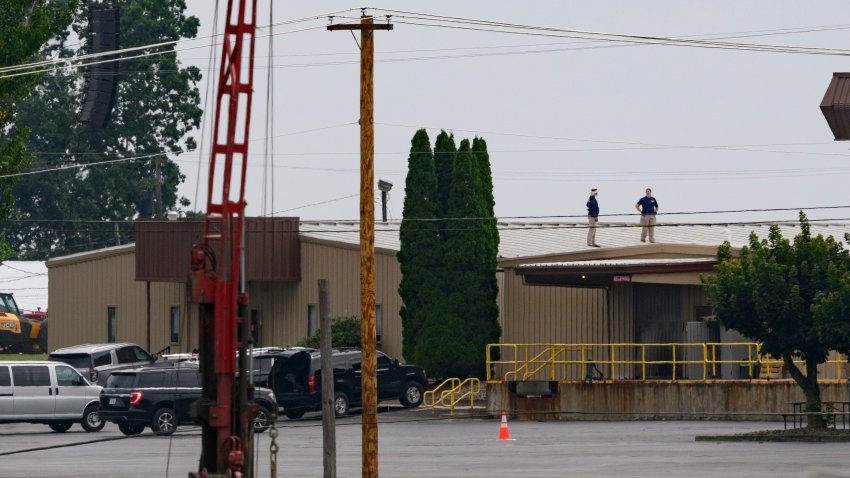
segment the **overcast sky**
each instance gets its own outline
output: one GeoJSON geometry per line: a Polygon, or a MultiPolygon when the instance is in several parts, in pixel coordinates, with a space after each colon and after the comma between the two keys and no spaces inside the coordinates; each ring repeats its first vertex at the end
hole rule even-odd
{"type": "MultiPolygon", "coordinates": [[[[434,28],[396,23],[394,31],[376,33],[375,106],[376,136],[376,176],[396,183],[390,197],[391,217],[401,218],[407,152],[416,127],[427,127],[433,143],[438,128],[453,130],[458,140],[481,132],[491,151],[497,216],[583,215],[590,187],[599,187],[602,214],[630,212],[646,186],[652,188],[663,212],[849,205],[850,154],[847,143],[835,143],[818,107],[834,71],[850,70],[850,58],[660,46],[626,46],[577,40],[434,28]],[[688,148],[644,149],[629,143],[692,146],[688,148]],[[749,150],[709,149],[704,146],[744,146],[749,150]],[[532,50],[562,50],[529,54],[504,54],[532,50]],[[427,56],[454,57],[425,60],[427,56]]],[[[274,186],[274,204],[262,201],[264,140],[251,141],[248,186],[248,215],[287,210],[358,193],[359,53],[350,33],[325,31],[323,20],[277,27],[275,33],[313,27],[311,31],[274,35],[274,186]],[[289,133],[331,127],[302,135],[289,133]]],[[[393,9],[553,27],[657,36],[702,36],[809,27],[843,27],[829,31],[738,38],[729,41],[841,48],[850,48],[850,10],[845,1],[653,1],[534,1],[391,1],[393,9]]],[[[251,139],[266,137],[268,37],[258,39],[251,139]]],[[[280,2],[275,2],[275,23],[360,6],[362,1],[280,2]]],[[[351,198],[282,213],[309,219],[356,219],[359,200],[351,198]]],[[[658,221],[716,221],[771,220],[795,218],[793,211],[765,213],[662,217],[658,221]]],[[[200,38],[212,34],[212,0],[188,0],[189,13],[201,18],[200,38]]],[[[178,161],[187,179],[180,192],[194,202],[198,158],[185,155],[178,161]]],[[[185,63],[207,68],[208,39],[191,44],[202,47],[179,53],[185,63]]],[[[850,209],[811,212],[810,217],[850,220],[850,209]]],[[[258,24],[268,24],[269,1],[259,0],[258,24]]]]}

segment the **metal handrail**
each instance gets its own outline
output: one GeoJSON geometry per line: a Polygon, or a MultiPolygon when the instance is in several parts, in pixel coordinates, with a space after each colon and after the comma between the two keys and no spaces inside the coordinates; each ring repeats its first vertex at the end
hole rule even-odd
{"type": "Polygon", "coordinates": [[[439,401],[442,405],[448,407],[450,411],[450,416],[453,416],[453,412],[455,405],[456,405],[467,397],[469,397],[470,404],[470,408],[474,410],[474,399],[477,394],[480,393],[480,379],[472,377],[463,381],[456,387],[449,390],[445,390],[441,393],[441,397],[439,401]],[[463,387],[468,385],[469,388],[467,392],[461,393],[463,387]],[[446,403],[447,398],[450,400],[446,403]]]}
{"type": "MultiPolygon", "coordinates": [[[[608,369],[609,376],[606,380],[617,380],[618,366],[622,372],[624,366],[640,365],[639,380],[648,380],[647,366],[671,365],[670,381],[708,381],[716,378],[718,365],[738,365],[746,368],[746,375],[750,380],[756,379],[763,368],[770,365],[782,364],[781,360],[769,358],[761,353],[761,344],[754,342],[672,343],[602,343],[548,344],[541,343],[521,344],[489,344],[486,349],[487,369],[487,381],[501,376],[503,380],[529,380],[541,375],[554,381],[558,370],[562,369],[564,380],[570,376],[568,366],[581,366],[579,373],[584,373],[587,364],[599,365],[608,369]],[[718,347],[738,349],[739,355],[747,355],[744,359],[718,359],[718,347]],[[699,376],[686,378],[682,373],[684,366],[697,366],[699,376]],[[647,358],[648,352],[661,352],[666,358],[647,358]],[[499,361],[492,358],[494,348],[501,352],[499,361]],[[497,373],[496,367],[502,367],[497,373]]],[[[849,363],[846,358],[828,359],[826,363],[835,365],[835,377],[831,380],[845,380],[847,376],[842,376],[842,365],[849,363]]],[[[795,364],[806,364],[801,360],[795,360],[795,364]]]]}
{"type": "Polygon", "coordinates": [[[434,408],[437,404],[439,400],[436,400],[437,392],[446,391],[443,389],[455,389],[462,381],[458,378],[450,378],[445,380],[436,387],[423,393],[423,405],[427,407],[431,407],[433,412],[434,408]],[[429,397],[430,399],[430,405],[429,404],[429,397]]]}

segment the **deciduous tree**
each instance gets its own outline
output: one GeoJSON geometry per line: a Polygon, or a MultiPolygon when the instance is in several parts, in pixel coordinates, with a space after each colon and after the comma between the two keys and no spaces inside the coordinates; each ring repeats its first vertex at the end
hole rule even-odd
{"type": "MultiPolygon", "coordinates": [[[[16,201],[11,216],[18,224],[5,234],[19,258],[37,259],[133,241],[133,220],[137,213],[140,191],[155,188],[155,161],[159,160],[162,168],[162,209],[166,210],[178,204],[177,186],[184,179],[174,159],[176,155],[196,148],[190,133],[201,123],[200,96],[196,85],[201,76],[197,68],[180,66],[173,45],[149,50],[156,55],[120,62],[117,96],[110,123],[104,129],[91,129],[76,122],[83,86],[82,71],[60,70],[46,74],[31,97],[21,106],[17,122],[32,129],[27,144],[37,157],[35,168],[82,165],[109,160],[141,157],[127,162],[27,176],[15,188],[16,201]]],[[[196,37],[198,18],[185,15],[185,0],[117,0],[112,3],[121,8],[121,47],[131,47],[196,37]]],[[[87,6],[83,5],[78,11],[73,28],[82,39],[87,37],[87,6]]],[[[54,54],[65,56],[87,53],[86,45],[73,46],[65,44],[63,36],[54,54]]],[[[179,203],[189,205],[185,198],[179,203]]]]}
{"type": "MultiPolygon", "coordinates": [[[[715,315],[723,325],[761,343],[763,352],[782,359],[785,368],[802,390],[806,399],[806,411],[819,413],[822,408],[817,366],[827,360],[830,348],[841,344],[833,336],[837,333],[848,333],[848,322],[844,300],[848,291],[841,287],[850,272],[850,259],[842,244],[831,237],[812,236],[806,216],[800,212],[800,233],[792,242],[783,238],[778,226],[772,226],[767,239],[760,240],[755,234],[751,234],[748,245],[742,249],[738,258],[733,257],[731,246],[728,242],[719,247],[716,274],[703,279],[714,306],[715,315]],[[798,358],[804,362],[803,370],[795,362],[798,358]]],[[[820,415],[809,416],[809,427],[818,428],[824,426],[824,421],[820,415]]]]}

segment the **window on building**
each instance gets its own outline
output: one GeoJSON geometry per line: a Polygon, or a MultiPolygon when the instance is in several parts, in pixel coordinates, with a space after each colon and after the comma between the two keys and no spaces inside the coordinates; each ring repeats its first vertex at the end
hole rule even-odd
{"type": "Polygon", "coordinates": [[[170,343],[179,343],[180,321],[180,310],[178,306],[172,306],[170,309],[170,343]]]}
{"type": "Polygon", "coordinates": [[[381,344],[382,328],[382,308],[381,304],[376,304],[375,308],[376,316],[376,337],[377,343],[381,344]]]}
{"type": "Polygon", "coordinates": [[[307,326],[308,336],[312,336],[316,333],[318,326],[317,319],[317,309],[316,305],[307,305],[307,326]]]}
{"type": "Polygon", "coordinates": [[[107,307],[108,333],[107,341],[111,343],[116,342],[117,338],[117,324],[116,307],[111,306],[107,307]]]}

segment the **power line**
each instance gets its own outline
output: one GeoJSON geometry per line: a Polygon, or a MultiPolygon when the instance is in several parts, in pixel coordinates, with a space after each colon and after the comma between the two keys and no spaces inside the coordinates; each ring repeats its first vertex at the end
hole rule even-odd
{"type": "MultiPolygon", "coordinates": [[[[180,39],[137,46],[106,52],[84,54],[72,57],[38,61],[4,67],[0,67],[0,73],[3,73],[53,64],[67,63],[116,55],[126,53],[130,53],[155,48],[173,46],[180,43],[197,41],[209,38],[213,39],[226,35],[222,33],[215,33],[208,36],[180,39]]],[[[271,24],[256,27],[261,30],[275,26],[280,26],[301,23],[308,21],[323,20],[327,17],[356,10],[358,8],[352,8],[343,10],[285,21],[273,25],[271,24]]],[[[141,57],[151,56],[185,50],[168,50],[159,52],[151,52],[138,56],[141,57]]],[[[114,59],[108,61],[119,61],[123,59],[114,59]]],[[[193,47],[188,49],[205,48],[203,47],[193,47]]],[[[216,16],[219,14],[216,9],[216,16]]],[[[0,76],[0,78],[5,78],[5,76],[0,76]]],[[[283,32],[284,35],[289,32],[283,32]]]]}
{"type": "MultiPolygon", "coordinates": [[[[662,216],[726,214],[803,211],[850,209],[850,205],[834,205],[830,206],[824,206],[772,208],[760,208],[664,212],[662,216]]],[[[517,216],[438,218],[413,218],[390,220],[389,223],[399,223],[403,221],[421,222],[428,221],[495,220],[499,221],[514,220],[567,219],[575,219],[586,218],[588,214],[575,214],[571,215],[521,215],[517,216]]],[[[11,224],[30,223],[63,223],[86,224],[135,224],[136,220],[66,219],[22,219],[8,218],[0,221],[0,224],[7,223],[11,224]]],[[[293,208],[275,212],[271,215],[342,200],[358,196],[359,192],[349,195],[313,203],[306,204],[293,208]]],[[[302,223],[320,224],[325,223],[359,223],[359,219],[330,219],[322,220],[300,219],[302,223]]],[[[634,212],[600,214],[600,217],[625,217],[637,216],[641,214],[634,212]]],[[[145,222],[171,223],[171,220],[146,220],[145,222]]],[[[94,232],[115,233],[111,229],[94,232]]],[[[720,224],[731,224],[729,223],[716,223],[720,224]]],[[[555,225],[559,223],[549,223],[555,225]]]]}
{"type": "Polygon", "coordinates": [[[722,42],[714,40],[680,38],[590,31],[502,22],[395,10],[375,9],[392,14],[394,22],[434,27],[452,28],[538,36],[553,36],[644,44],[654,44],[706,48],[805,54],[831,55],[850,56],[850,50],[833,48],[731,42],[722,42]],[[430,24],[421,24],[399,21],[398,17],[433,22],[430,24]],[[489,29],[468,27],[468,25],[491,27],[489,29]],[[436,24],[437,22],[464,25],[460,26],[436,24]],[[519,30],[521,31],[512,31],[504,29],[519,30]],[[499,27],[503,30],[493,30],[499,27]]]}

